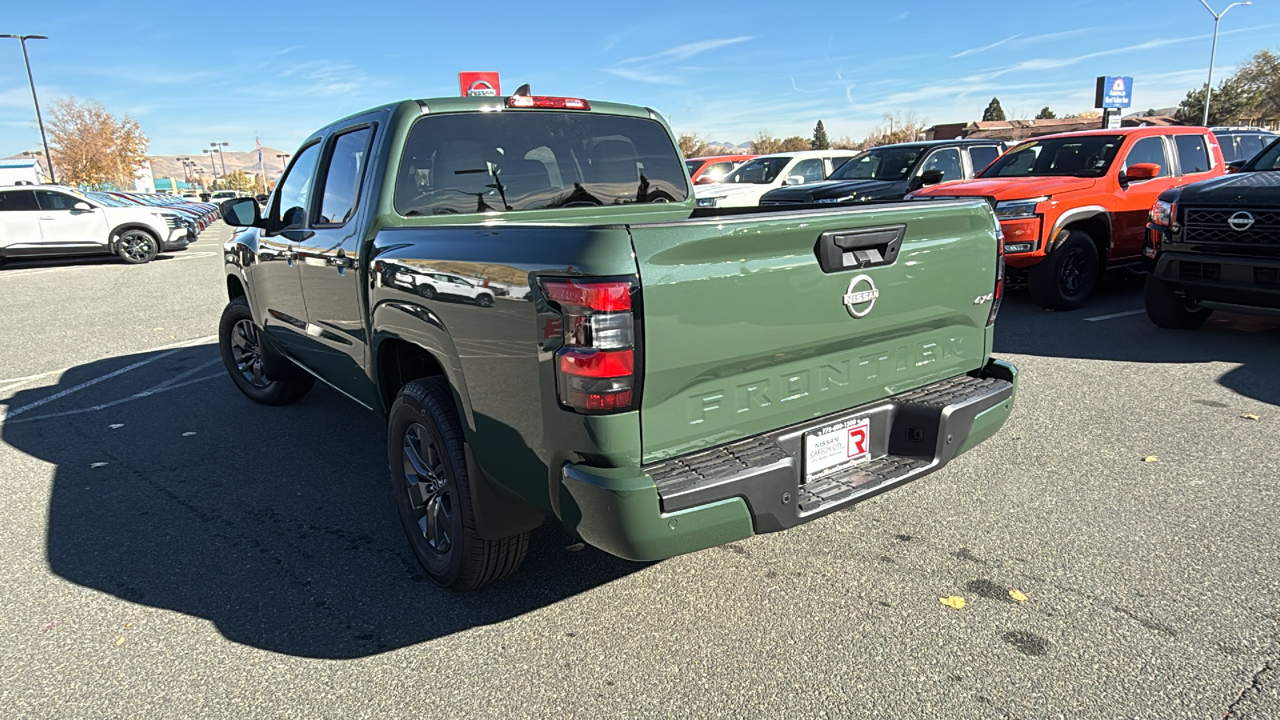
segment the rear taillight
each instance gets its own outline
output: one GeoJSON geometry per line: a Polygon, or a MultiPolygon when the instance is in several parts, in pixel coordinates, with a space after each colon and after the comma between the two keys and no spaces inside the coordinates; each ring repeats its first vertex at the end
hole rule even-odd
{"type": "Polygon", "coordinates": [[[992,305],[986,326],[994,325],[1001,305],[1006,267],[1005,263],[1004,250],[1005,239],[1003,231],[997,229],[997,259],[995,284],[992,296],[992,305]]]}
{"type": "Polygon", "coordinates": [[[601,413],[627,411],[639,406],[636,367],[636,338],[633,302],[638,286],[630,280],[543,279],[541,284],[545,297],[560,310],[563,347],[557,352],[556,363],[558,395],[562,405],[578,412],[601,413]]]}

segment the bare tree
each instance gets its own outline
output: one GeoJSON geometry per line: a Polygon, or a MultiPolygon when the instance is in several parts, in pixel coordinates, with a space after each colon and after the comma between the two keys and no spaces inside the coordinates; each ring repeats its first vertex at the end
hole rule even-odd
{"type": "Polygon", "coordinates": [[[863,147],[871,147],[888,144],[917,141],[923,136],[927,127],[927,120],[916,116],[915,111],[908,111],[904,116],[901,112],[885,113],[884,118],[886,125],[876,127],[863,141],[863,147]]]}
{"type": "Polygon", "coordinates": [[[46,126],[58,176],[65,184],[77,186],[131,188],[138,168],[145,162],[149,141],[137,122],[126,115],[118,120],[99,103],[69,97],[56,100],[46,126]]]}

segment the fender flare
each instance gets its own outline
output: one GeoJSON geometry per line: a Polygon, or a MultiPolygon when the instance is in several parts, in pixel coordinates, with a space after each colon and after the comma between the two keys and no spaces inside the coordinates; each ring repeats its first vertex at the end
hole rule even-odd
{"type": "Polygon", "coordinates": [[[1052,231],[1047,237],[1046,254],[1052,253],[1060,243],[1059,232],[1068,225],[1080,221],[1100,217],[1107,228],[1107,237],[1096,239],[1104,240],[1109,251],[1112,247],[1112,227],[1110,213],[1106,208],[1098,205],[1091,205],[1070,209],[1059,216],[1055,222],[1052,231]]]}

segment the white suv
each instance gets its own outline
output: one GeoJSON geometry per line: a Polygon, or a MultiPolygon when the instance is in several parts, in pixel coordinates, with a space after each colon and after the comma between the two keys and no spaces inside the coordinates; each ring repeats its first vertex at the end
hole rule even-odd
{"type": "Polygon", "coordinates": [[[495,294],[493,290],[457,275],[431,270],[410,269],[401,267],[396,270],[395,280],[401,284],[414,286],[418,294],[425,298],[430,299],[440,296],[470,299],[480,306],[488,307],[493,305],[495,294]]]}
{"type": "Polygon", "coordinates": [[[160,252],[185,249],[197,236],[191,222],[176,212],[149,206],[109,207],[98,203],[69,187],[47,185],[0,187],[0,261],[26,257],[115,254],[130,264],[146,263],[160,252]]]}
{"type": "Polygon", "coordinates": [[[737,167],[717,184],[695,187],[696,205],[701,208],[714,207],[744,207],[757,206],[765,193],[784,186],[822,182],[845,161],[860,153],[850,150],[822,150],[779,153],[757,157],[737,167]]]}

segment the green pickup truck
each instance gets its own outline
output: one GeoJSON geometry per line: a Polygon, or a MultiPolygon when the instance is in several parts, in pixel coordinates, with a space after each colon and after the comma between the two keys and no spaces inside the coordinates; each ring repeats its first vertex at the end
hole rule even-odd
{"type": "Polygon", "coordinates": [[[315,132],[296,153],[264,209],[247,197],[222,204],[226,222],[241,228],[225,246],[228,304],[220,324],[220,351],[230,376],[248,398],[271,406],[298,400],[319,378],[356,402],[387,417],[390,488],[414,552],[434,582],[460,590],[474,589],[513,572],[526,556],[529,533],[550,515],[590,545],[626,559],[651,561],[796,526],[934,471],[998,431],[1010,413],[1016,389],[1016,368],[990,357],[1004,269],[993,211],[981,198],[797,210],[770,208],[696,209],[685,164],[665,120],[652,109],[571,98],[517,95],[404,101],[354,115],[315,132]]]}

